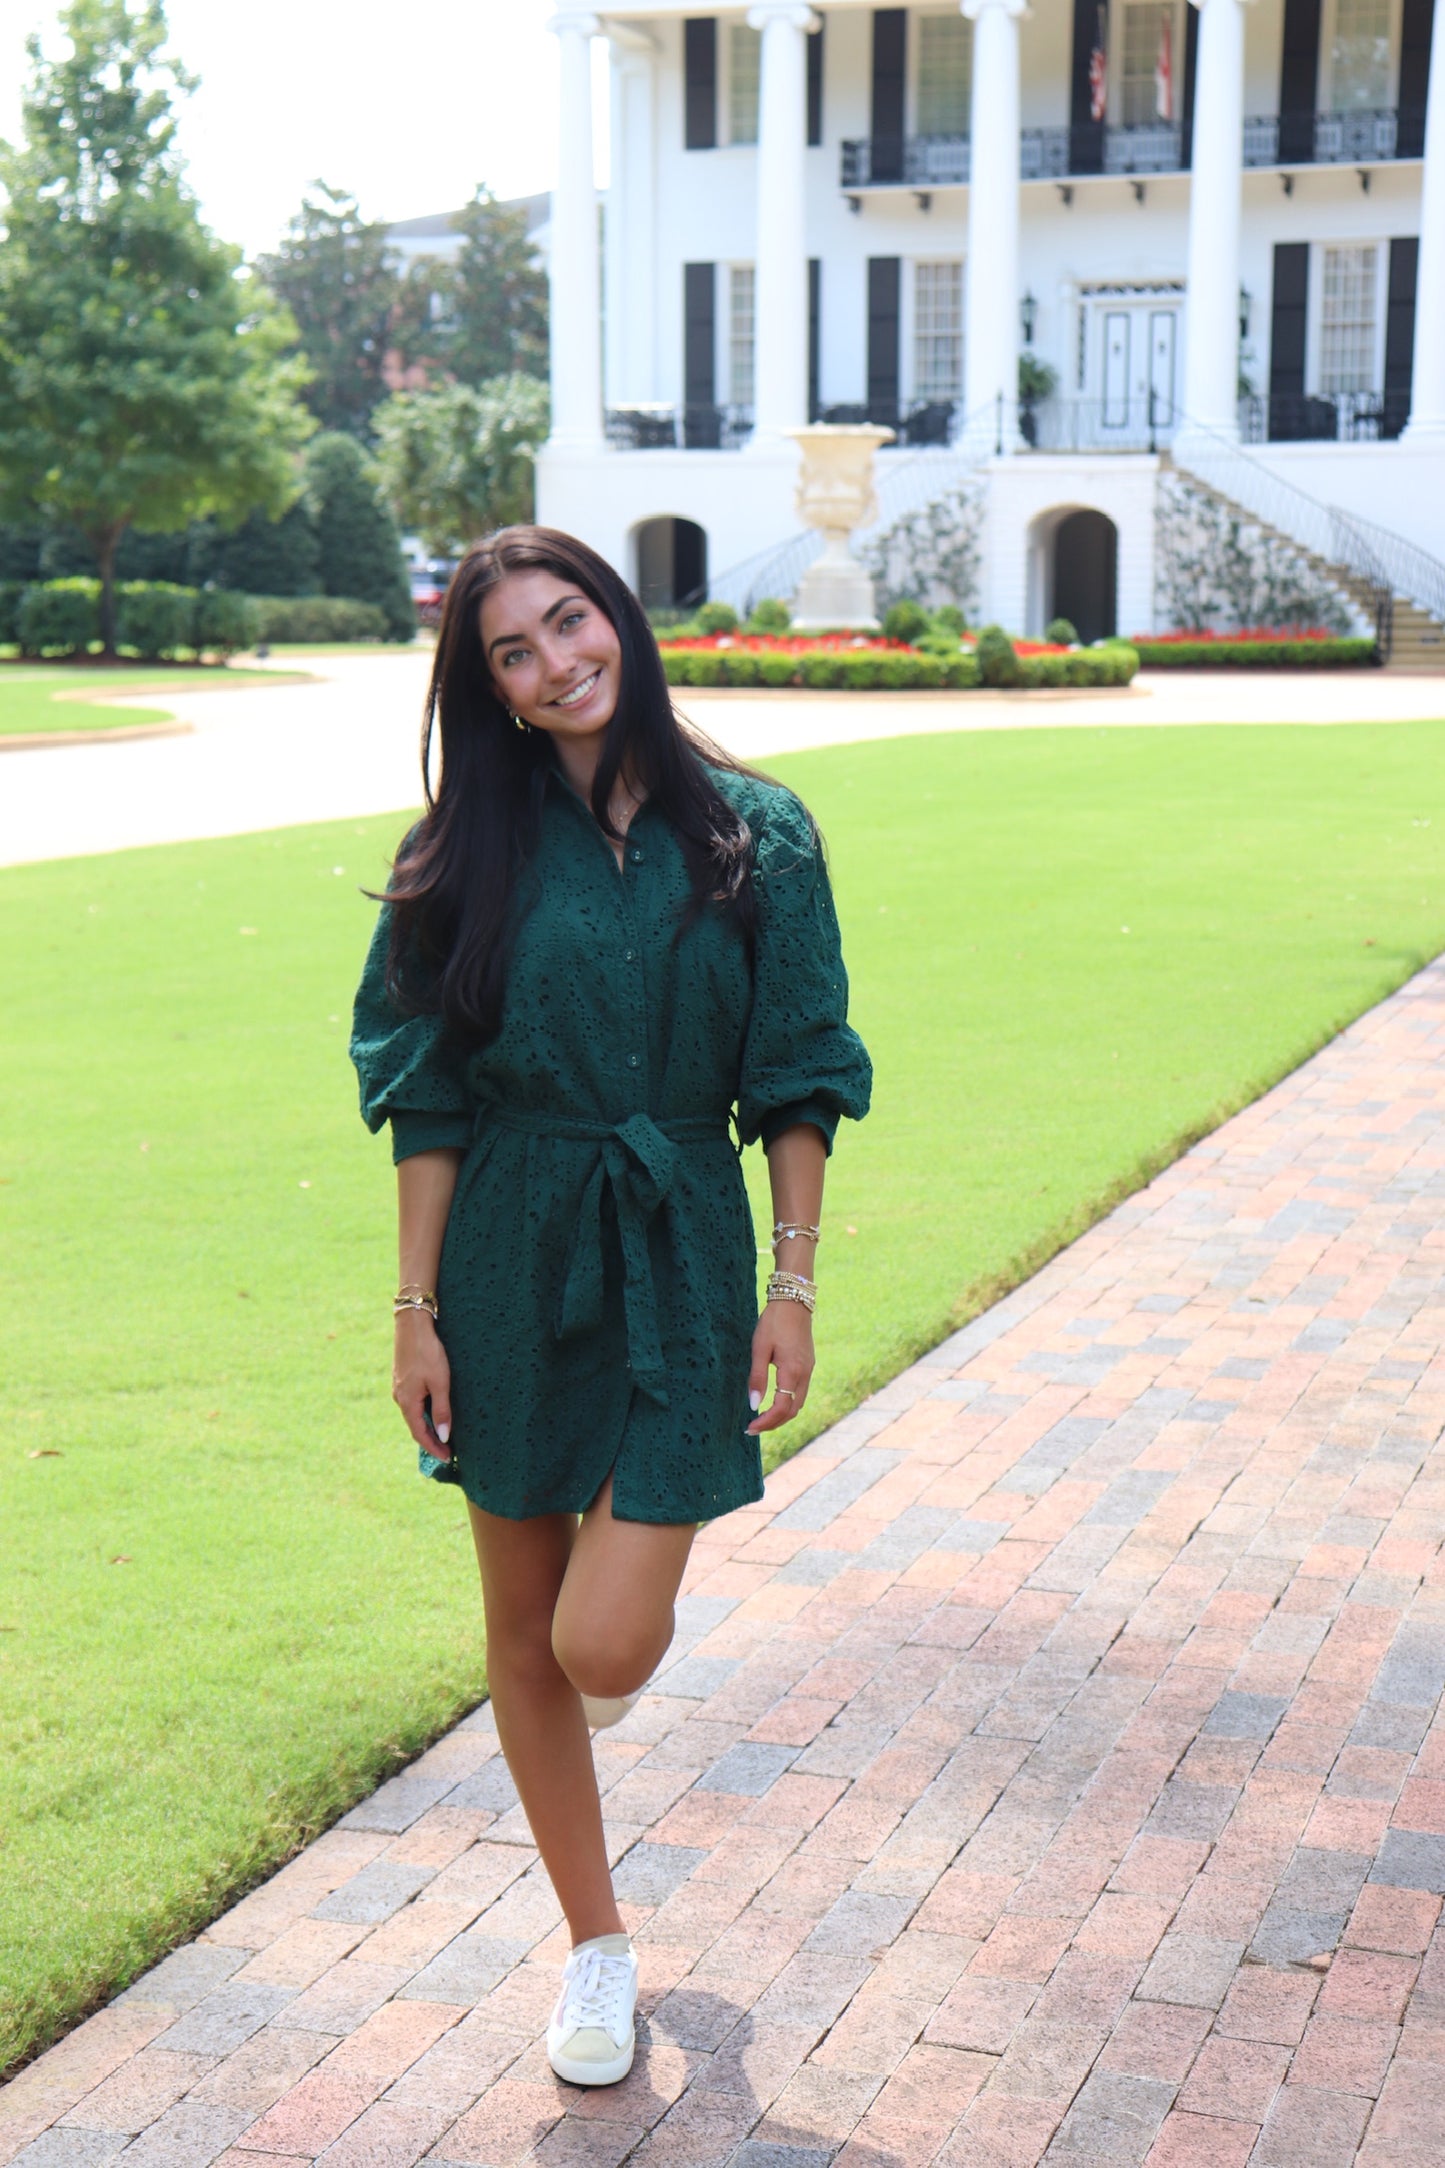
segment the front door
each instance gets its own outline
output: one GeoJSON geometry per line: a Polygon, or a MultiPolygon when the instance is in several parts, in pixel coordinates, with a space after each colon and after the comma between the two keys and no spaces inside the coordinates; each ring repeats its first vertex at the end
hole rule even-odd
{"type": "Polygon", "coordinates": [[[1093,389],[1089,409],[1093,417],[1088,440],[1104,448],[1143,449],[1175,426],[1178,391],[1179,304],[1172,296],[1141,294],[1137,297],[1100,297],[1094,308],[1091,373],[1093,389]]]}

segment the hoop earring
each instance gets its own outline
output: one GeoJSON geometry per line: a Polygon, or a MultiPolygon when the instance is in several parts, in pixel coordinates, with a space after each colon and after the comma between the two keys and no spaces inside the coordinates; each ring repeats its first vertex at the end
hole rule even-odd
{"type": "Polygon", "coordinates": [[[525,734],[530,733],[532,726],[526,722],[518,714],[512,714],[511,719],[516,729],[525,734]]]}

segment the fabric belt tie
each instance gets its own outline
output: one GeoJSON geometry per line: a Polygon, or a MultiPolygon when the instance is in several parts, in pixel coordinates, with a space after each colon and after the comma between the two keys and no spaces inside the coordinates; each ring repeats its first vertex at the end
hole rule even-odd
{"type": "Polygon", "coordinates": [[[598,1149],[579,1207],[554,1335],[563,1341],[599,1327],[603,1317],[604,1279],[602,1216],[604,1189],[611,1187],[623,1260],[625,1321],[630,1366],[636,1385],[661,1406],[668,1405],[657,1300],[648,1247],[648,1225],[670,1189],[676,1171],[678,1146],[729,1139],[727,1120],[699,1116],[661,1120],[638,1112],[617,1125],[493,1105],[481,1109],[477,1134],[493,1124],[522,1134],[595,1144],[598,1149]]]}

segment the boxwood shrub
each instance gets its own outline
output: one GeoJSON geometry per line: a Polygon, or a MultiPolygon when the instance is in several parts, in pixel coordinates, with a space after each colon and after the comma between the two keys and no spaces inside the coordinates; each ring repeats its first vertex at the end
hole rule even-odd
{"type": "Polygon", "coordinates": [[[22,593],[16,616],[17,637],[23,654],[30,656],[84,652],[100,638],[100,580],[76,577],[27,585],[22,593]]]}
{"type": "Polygon", "coordinates": [[[196,651],[196,606],[199,598],[196,589],[165,582],[124,582],[117,587],[117,643],[123,649],[133,649],[142,659],[172,659],[182,651],[196,651]]]}
{"type": "Polygon", "coordinates": [[[386,615],[378,605],[342,597],[308,596],[304,597],[251,597],[256,613],[256,640],[271,644],[322,644],[385,640],[389,634],[386,615]]]}
{"type": "Polygon", "coordinates": [[[254,647],[260,639],[260,614],[254,598],[241,592],[209,587],[196,596],[195,633],[197,648],[225,655],[254,647]]]}
{"type": "Polygon", "coordinates": [[[25,583],[20,581],[0,581],[0,644],[11,645],[19,642],[19,608],[25,589],[25,583]]]}
{"type": "Polygon", "coordinates": [[[1369,636],[1263,640],[1202,639],[1136,640],[1134,644],[1142,666],[1149,668],[1318,668],[1369,665],[1377,659],[1375,640],[1369,636]]]}

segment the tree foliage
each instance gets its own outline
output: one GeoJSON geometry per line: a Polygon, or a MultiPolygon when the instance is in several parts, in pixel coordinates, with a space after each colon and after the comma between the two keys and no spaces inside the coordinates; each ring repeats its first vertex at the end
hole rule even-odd
{"type": "Polygon", "coordinates": [[[396,334],[402,287],[398,255],[387,243],[385,226],[362,219],[355,198],[317,181],[308,193],[275,254],[258,259],[259,274],[292,315],[313,374],[305,396],[321,427],[367,436],[373,409],[386,395],[386,362],[396,334]]]}
{"type": "Polygon", "coordinates": [[[416,614],[396,527],[371,475],[365,453],[353,436],[330,432],[313,442],[307,453],[308,490],[312,500],[321,587],[327,596],[352,598],[378,606],[384,612],[390,638],[410,639],[415,632],[416,614]]]}
{"type": "Polygon", "coordinates": [[[203,516],[234,522],[254,508],[279,513],[297,489],[294,455],[311,425],[297,397],[305,366],[284,356],[295,330],[256,283],[241,277],[239,253],[216,241],[202,225],[175,152],[174,105],[192,81],[163,51],[167,28],[160,0],[70,0],[59,21],[70,50],[50,61],[32,37],[21,146],[0,146],[0,178],[10,196],[0,257],[0,498],[9,516],[71,523],[85,536],[101,572],[104,644],[115,644],[115,552],[128,528],[172,532],[203,516]]]}
{"type": "Polygon", "coordinates": [[[397,394],[376,411],[377,463],[384,491],[401,525],[420,534],[430,549],[455,555],[486,531],[532,517],[535,453],[548,432],[547,388],[534,378],[514,373],[474,387],[454,382],[432,390],[397,394]]]}
{"type": "Polygon", "coordinates": [[[399,343],[407,361],[430,361],[455,380],[476,387],[506,375],[546,377],[548,368],[547,280],[528,235],[525,209],[500,202],[482,185],[456,220],[462,246],[451,261],[423,259],[411,268],[403,311],[408,322],[399,343]]]}

